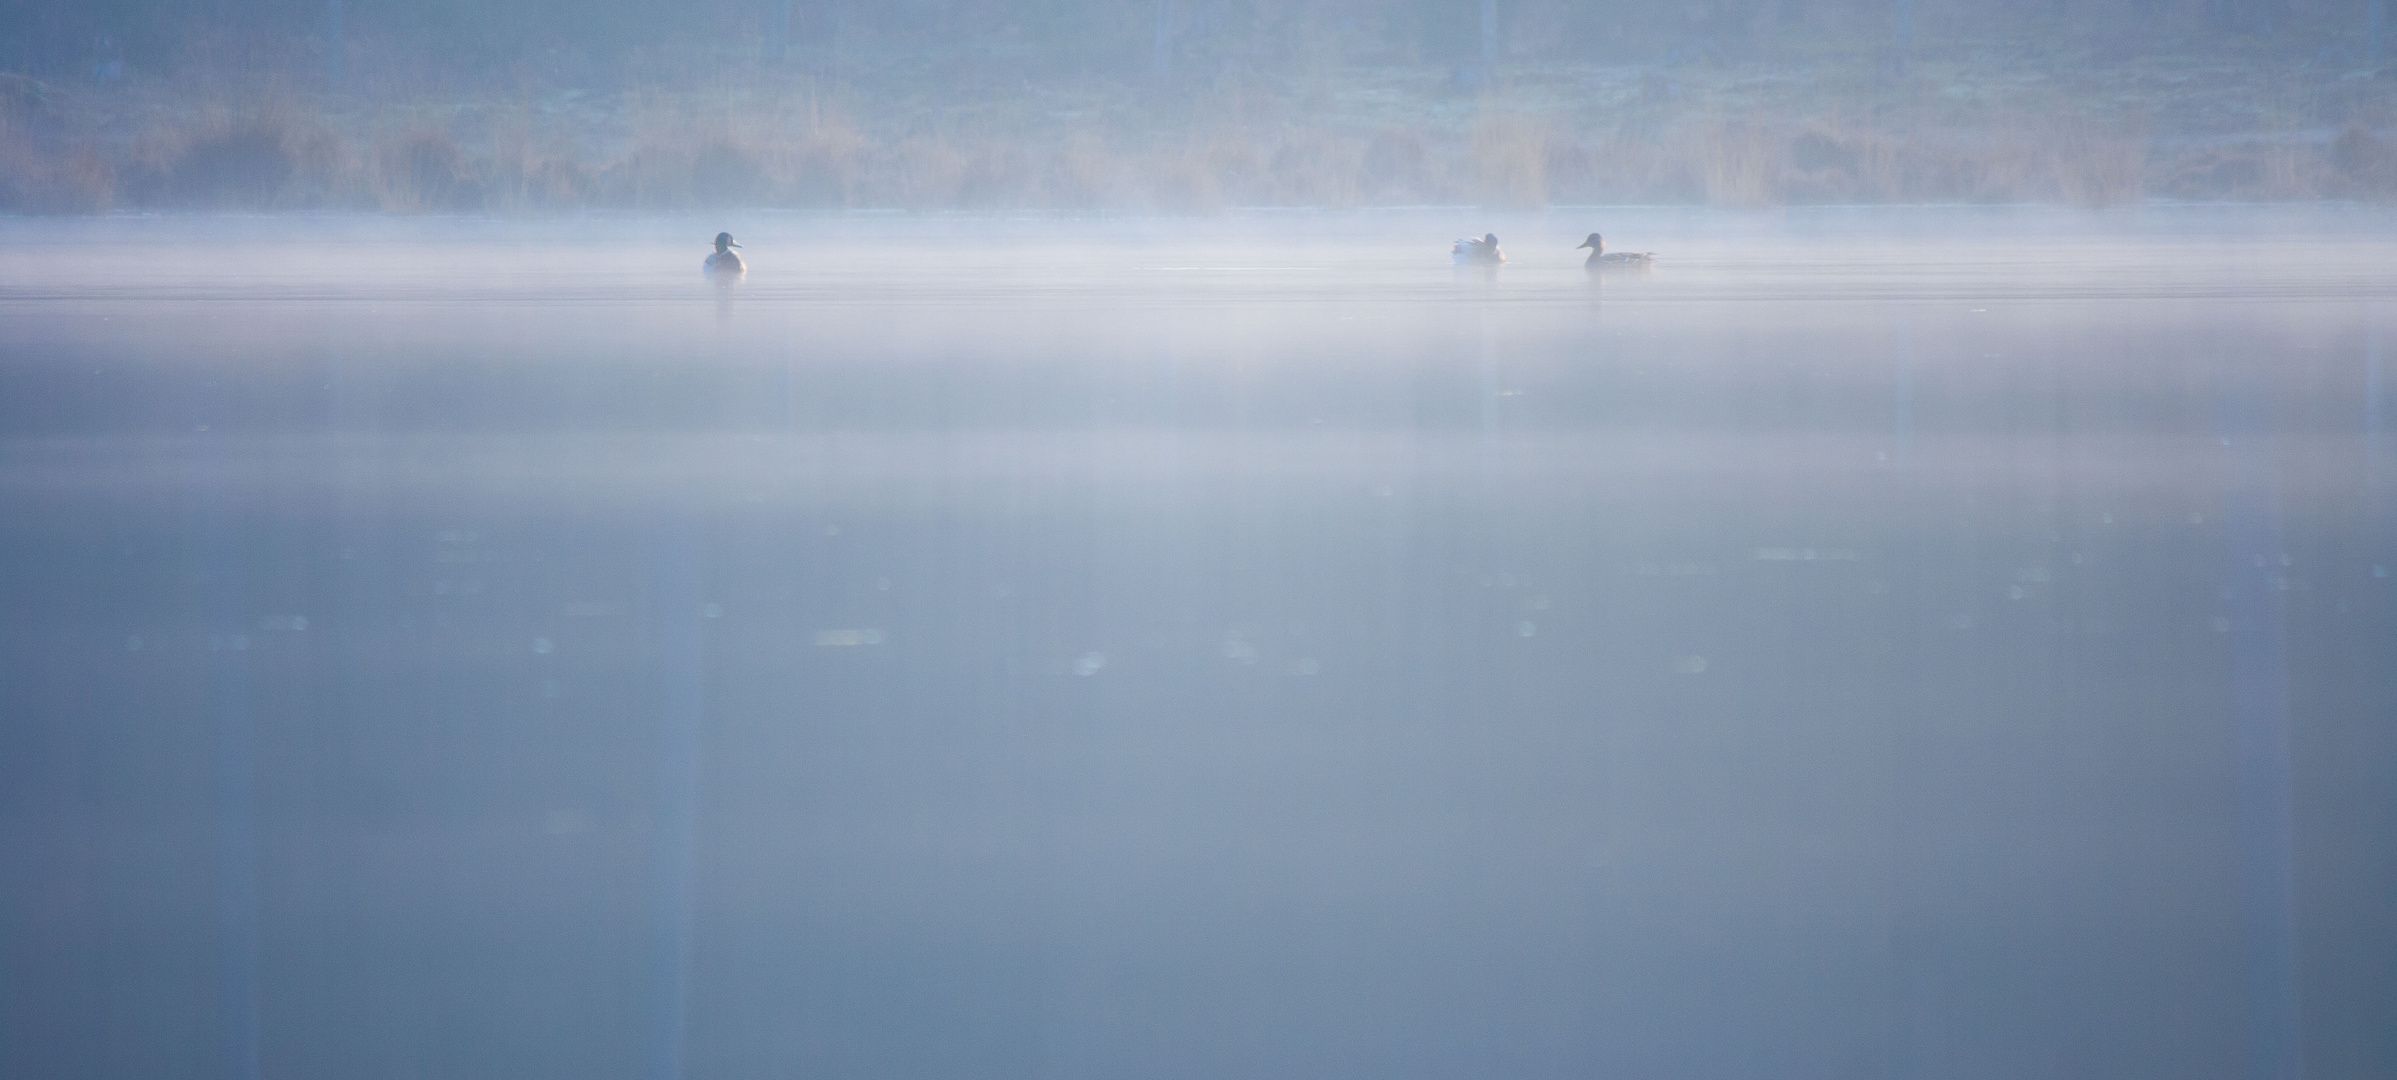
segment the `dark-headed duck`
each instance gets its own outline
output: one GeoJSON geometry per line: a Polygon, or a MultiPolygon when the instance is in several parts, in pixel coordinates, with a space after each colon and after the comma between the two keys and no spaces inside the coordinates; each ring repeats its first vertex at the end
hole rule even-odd
{"type": "Polygon", "coordinates": [[[746,272],[745,262],[732,249],[740,247],[728,232],[720,232],[715,239],[715,252],[707,257],[703,265],[704,271],[710,274],[738,274],[746,272]]]}
{"type": "Polygon", "coordinates": [[[1592,252],[1585,263],[1585,268],[1594,270],[1611,267],[1645,267],[1653,264],[1653,253],[1643,252],[1625,252],[1605,253],[1601,235],[1593,232],[1577,249],[1586,248],[1592,252]]]}
{"type": "Polygon", "coordinates": [[[1489,233],[1479,240],[1468,238],[1456,240],[1452,246],[1452,259],[1459,264],[1495,265],[1505,262],[1505,257],[1501,251],[1494,233],[1489,233]]]}

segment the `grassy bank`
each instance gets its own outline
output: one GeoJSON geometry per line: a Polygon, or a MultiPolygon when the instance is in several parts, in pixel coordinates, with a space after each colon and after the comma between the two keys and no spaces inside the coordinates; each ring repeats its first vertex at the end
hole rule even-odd
{"type": "Polygon", "coordinates": [[[1231,71],[1168,82],[978,79],[893,65],[863,78],[805,64],[707,63],[705,83],[589,89],[525,80],[513,90],[295,89],[301,80],[250,76],[59,85],[0,75],[0,209],[36,213],[224,209],[534,214],[589,208],[662,209],[712,206],[1110,209],[1199,213],[1224,206],[1468,204],[1528,208],[1554,203],[2046,202],[2098,206],[2154,197],[2250,200],[2397,199],[2397,73],[2281,59],[2147,59],[2038,65],[2004,50],[1904,64],[1865,54],[1765,65],[1692,61],[1643,67],[1523,63],[1486,78],[1432,65],[1331,67],[1270,77],[1231,71]]]}

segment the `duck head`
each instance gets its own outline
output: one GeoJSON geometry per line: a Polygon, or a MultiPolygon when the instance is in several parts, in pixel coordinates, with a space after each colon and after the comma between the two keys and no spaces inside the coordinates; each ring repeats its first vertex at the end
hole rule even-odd
{"type": "Polygon", "coordinates": [[[728,232],[720,232],[715,239],[714,244],[717,251],[721,253],[730,248],[736,248],[740,247],[728,232]]]}
{"type": "Polygon", "coordinates": [[[1482,240],[1483,244],[1490,247],[1495,247],[1498,241],[1494,233],[1487,233],[1482,240]]]}
{"type": "Polygon", "coordinates": [[[1591,233],[1583,244],[1577,246],[1576,250],[1583,248],[1591,249],[1594,254],[1603,253],[1602,236],[1597,233],[1591,233]]]}

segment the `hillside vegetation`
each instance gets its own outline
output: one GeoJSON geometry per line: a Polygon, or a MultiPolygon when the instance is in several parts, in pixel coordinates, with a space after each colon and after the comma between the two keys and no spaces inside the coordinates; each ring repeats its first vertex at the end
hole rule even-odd
{"type": "Polygon", "coordinates": [[[849,30],[809,43],[728,31],[711,40],[667,39],[604,63],[569,47],[445,68],[416,51],[344,38],[342,65],[290,41],[231,64],[186,54],[178,63],[0,76],[0,209],[51,214],[136,209],[350,210],[503,214],[737,206],[942,209],[1069,209],[1192,212],[1251,205],[1336,207],[1422,204],[2044,202],[2097,206],[2147,198],[2277,200],[2397,198],[2397,68],[2377,65],[2324,7],[2311,25],[2286,13],[2270,34],[2210,32],[2128,48],[2018,23],[1976,35],[1876,37],[1869,26],[1750,18],[1728,36],[1650,34],[1624,58],[1526,46],[1522,17],[1483,55],[1470,46],[1440,50],[1297,35],[1282,48],[1199,49],[1205,35],[1170,26],[1158,49],[1109,66],[1023,44],[1021,26],[942,45],[849,30]]]}

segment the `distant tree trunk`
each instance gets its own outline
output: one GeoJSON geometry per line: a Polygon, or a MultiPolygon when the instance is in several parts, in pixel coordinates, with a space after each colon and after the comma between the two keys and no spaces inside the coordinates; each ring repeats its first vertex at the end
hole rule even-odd
{"type": "Polygon", "coordinates": [[[1173,0],[1157,0],[1152,55],[1152,75],[1161,80],[1170,76],[1172,63],[1173,29],[1174,11],[1173,0]]]}
{"type": "Polygon", "coordinates": [[[791,24],[792,0],[771,0],[773,5],[765,47],[765,57],[768,62],[779,64],[786,59],[791,24]]]}
{"type": "Polygon", "coordinates": [[[1497,0],[1480,0],[1481,55],[1484,65],[1494,68],[1497,58],[1497,0]]]}
{"type": "Polygon", "coordinates": [[[326,66],[326,79],[329,88],[338,89],[343,82],[343,0],[327,0],[325,20],[326,66]]]}

